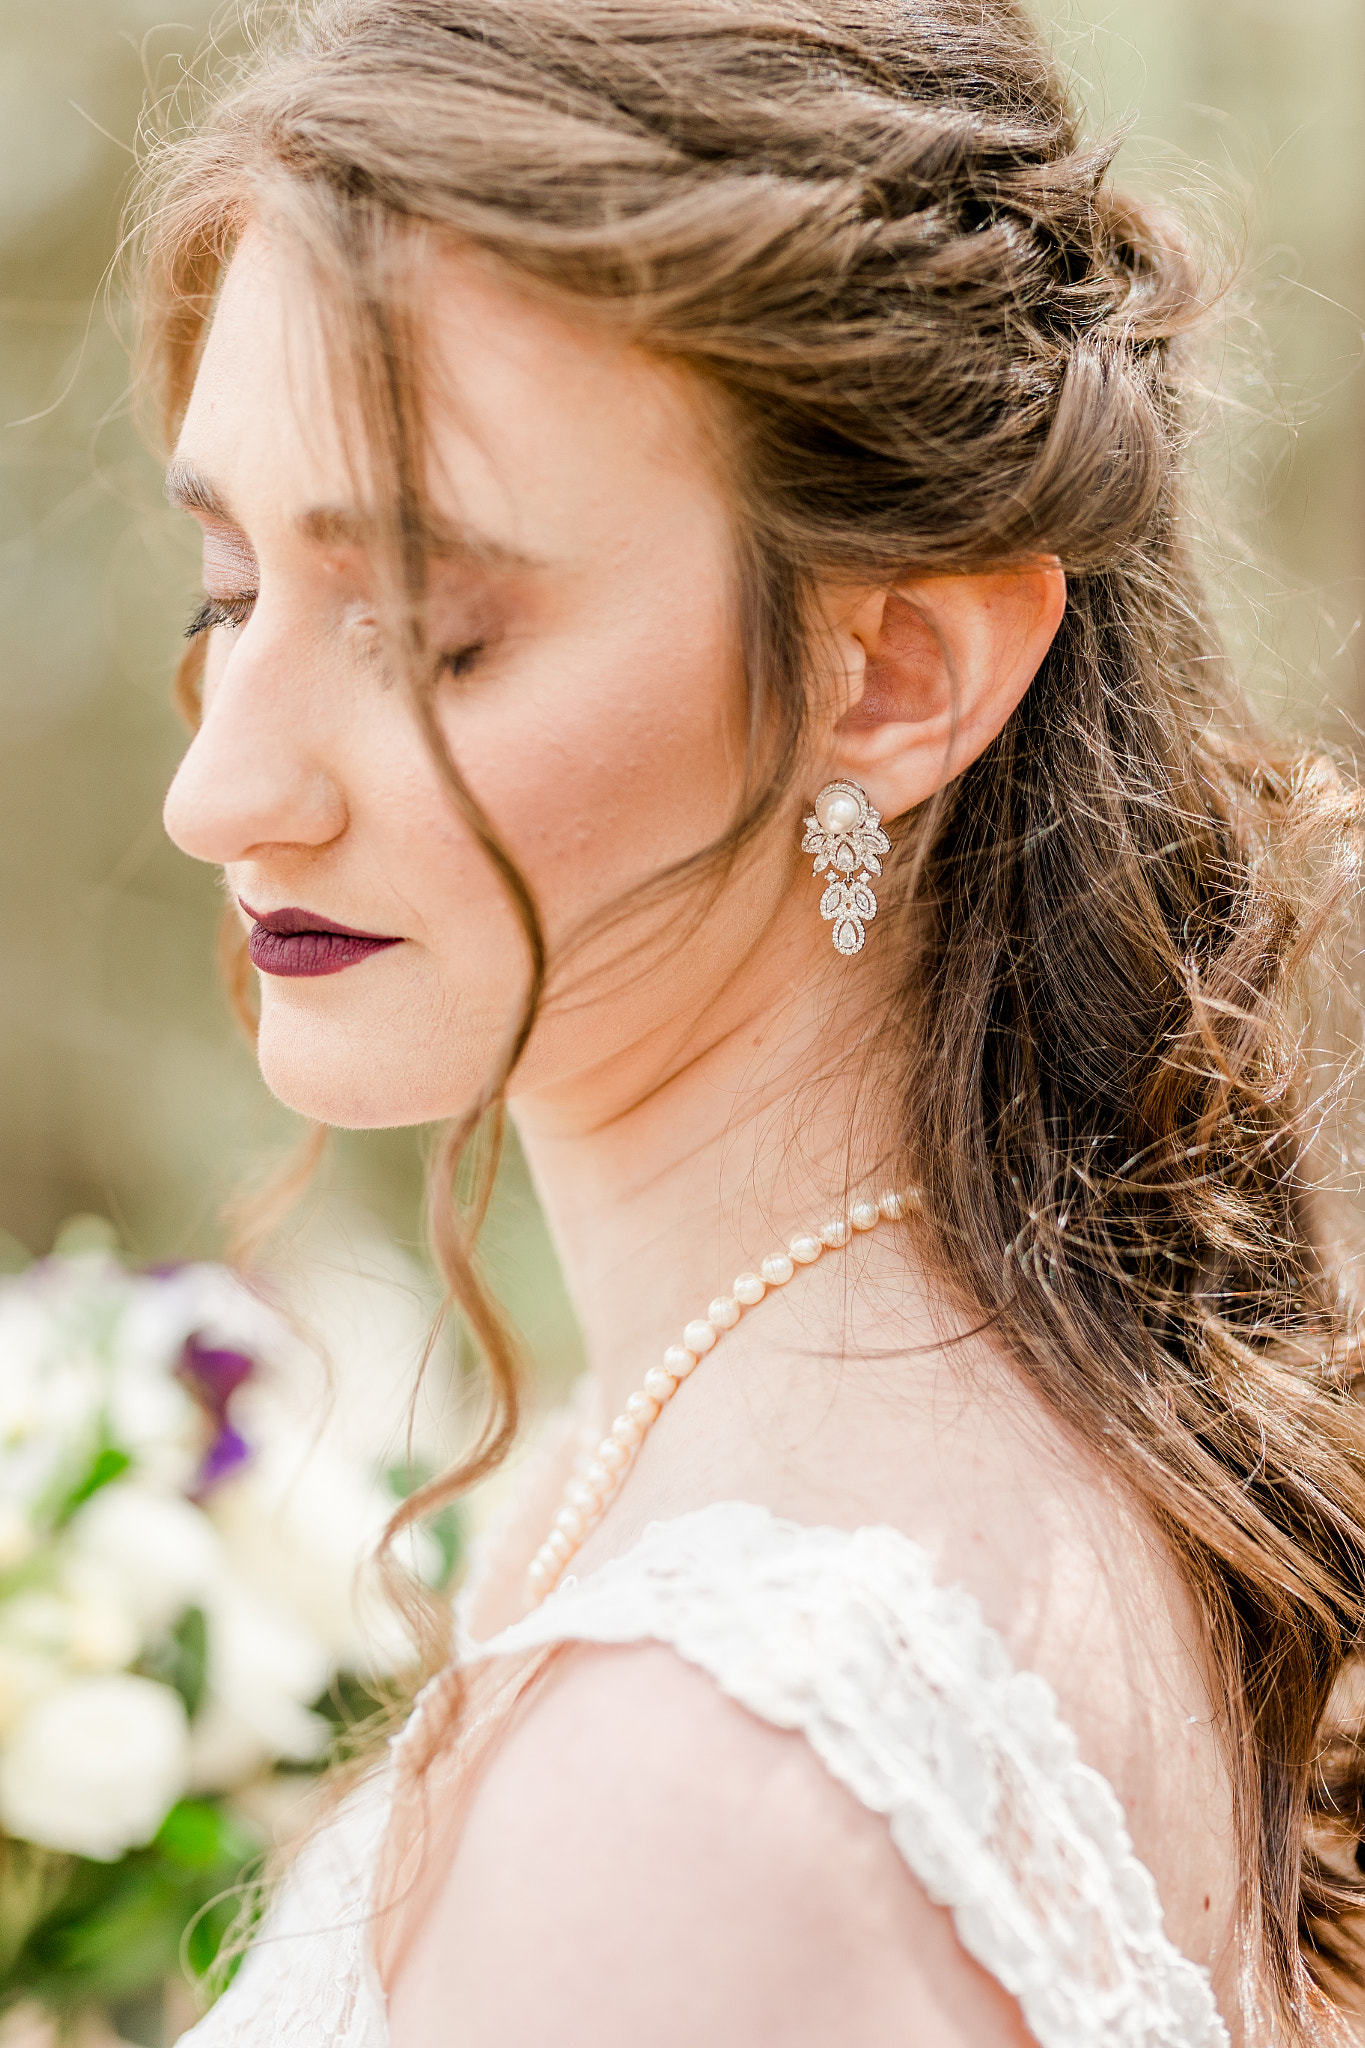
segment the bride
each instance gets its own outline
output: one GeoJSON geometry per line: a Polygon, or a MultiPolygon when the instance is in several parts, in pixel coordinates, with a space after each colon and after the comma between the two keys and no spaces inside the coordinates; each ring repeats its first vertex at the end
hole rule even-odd
{"type": "Polygon", "coordinates": [[[1009,0],[325,0],[303,6],[150,165],[139,214],[146,359],[173,446],[168,492],[202,526],[204,587],[183,679],[200,721],[166,806],[172,838],[223,871],[233,923],[260,976],[259,1060],[276,1095],[311,1118],[351,1128],[451,1120],[434,1202],[437,1253],[488,1360],[488,1427],[467,1466],[417,1501],[426,1509],[502,1458],[516,1430],[515,1352],[480,1283],[471,1244],[506,1102],[556,1237],[592,1366],[462,1604],[460,1643],[388,1759],[306,1848],[234,1985],[193,2036],[203,2048],[693,2048],[1144,2048],[1343,2039],[1357,1986],[1359,1762],[1344,1704],[1365,1612],[1365,1458],[1352,1319],[1316,1230],[1299,1017],[1306,957],[1347,890],[1359,802],[1328,766],[1256,739],[1218,646],[1184,482],[1199,274],[1176,228],[1114,192],[1045,47],[1009,0]]]}

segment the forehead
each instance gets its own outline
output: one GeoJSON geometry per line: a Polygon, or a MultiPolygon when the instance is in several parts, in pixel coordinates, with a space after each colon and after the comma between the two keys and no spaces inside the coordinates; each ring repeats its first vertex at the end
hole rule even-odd
{"type": "MultiPolygon", "coordinates": [[[[416,316],[425,360],[427,487],[434,505],[508,550],[577,554],[625,528],[707,505],[713,518],[721,511],[722,481],[711,414],[689,374],[626,343],[602,324],[580,319],[509,281],[477,252],[446,252],[423,267],[416,316]]],[[[228,268],[178,445],[177,460],[211,482],[244,524],[262,513],[300,521],[311,506],[341,504],[353,496],[319,338],[324,311],[301,291],[285,248],[259,228],[248,232],[228,268]]]]}

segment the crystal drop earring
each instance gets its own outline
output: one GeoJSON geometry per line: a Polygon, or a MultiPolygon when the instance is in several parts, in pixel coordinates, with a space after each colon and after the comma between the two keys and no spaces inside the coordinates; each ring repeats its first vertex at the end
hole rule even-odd
{"type": "Polygon", "coordinates": [[[833,869],[820,901],[821,918],[833,923],[833,945],[845,957],[861,950],[866,942],[866,924],[876,915],[877,903],[870,879],[882,874],[881,857],[890,851],[890,842],[881,827],[881,814],[872,807],[865,791],[856,782],[841,780],[826,785],[816,796],[813,813],[806,817],[802,850],[814,856],[813,873],[817,876],[833,869]]]}

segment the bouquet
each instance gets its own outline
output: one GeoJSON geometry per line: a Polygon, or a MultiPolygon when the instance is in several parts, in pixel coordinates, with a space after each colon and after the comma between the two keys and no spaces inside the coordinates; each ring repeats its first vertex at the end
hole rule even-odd
{"type": "MultiPolygon", "coordinates": [[[[57,2016],[153,1997],[181,1962],[202,1979],[243,1906],[242,1877],[266,1846],[271,1789],[321,1765],[346,1715],[407,1662],[407,1639],[367,1566],[408,1476],[371,1470],[298,1403],[300,1333],[228,1270],[208,1263],[140,1273],[102,1252],[50,1259],[0,1283],[0,2009],[30,1999],[57,2016]]],[[[416,1535],[407,1562],[438,1587],[453,1568],[454,1531],[416,1535]]]]}

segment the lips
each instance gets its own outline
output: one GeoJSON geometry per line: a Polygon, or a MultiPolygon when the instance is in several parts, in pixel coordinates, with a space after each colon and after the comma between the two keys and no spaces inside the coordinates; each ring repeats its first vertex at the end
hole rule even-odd
{"type": "Polygon", "coordinates": [[[301,907],[285,907],[269,913],[259,913],[239,898],[240,907],[253,921],[248,948],[253,964],[264,973],[285,977],[314,977],[336,973],[403,941],[396,937],[368,933],[345,927],[301,907]]]}

